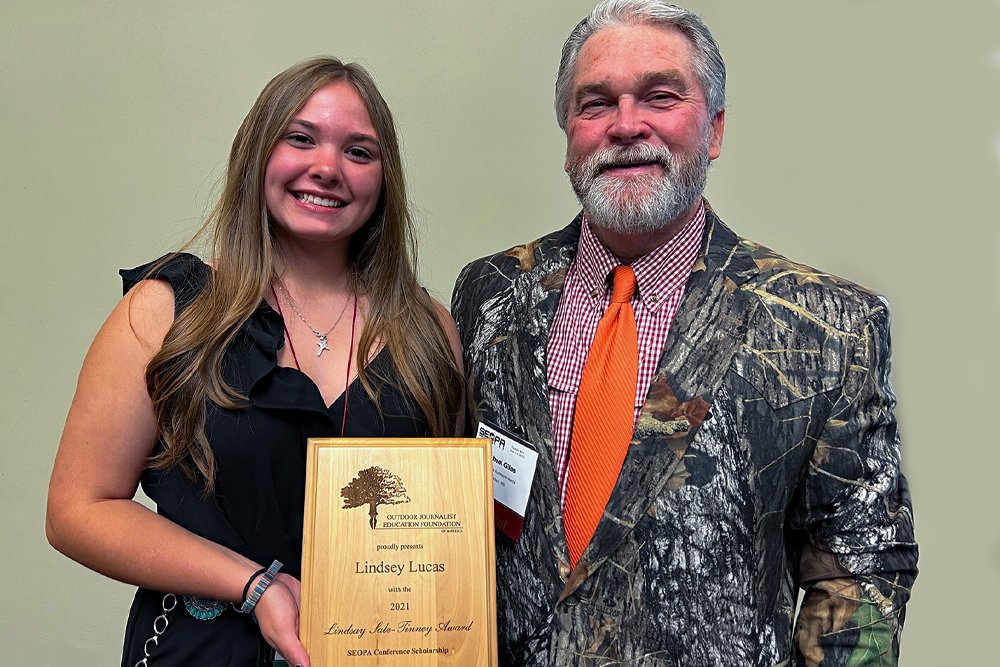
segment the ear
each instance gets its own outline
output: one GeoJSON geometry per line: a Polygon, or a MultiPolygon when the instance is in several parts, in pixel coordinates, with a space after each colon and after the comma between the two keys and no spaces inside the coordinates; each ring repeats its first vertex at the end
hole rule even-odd
{"type": "Polygon", "coordinates": [[[722,109],[711,119],[709,131],[709,159],[714,160],[720,156],[722,148],[725,120],[725,110],[722,109]]]}

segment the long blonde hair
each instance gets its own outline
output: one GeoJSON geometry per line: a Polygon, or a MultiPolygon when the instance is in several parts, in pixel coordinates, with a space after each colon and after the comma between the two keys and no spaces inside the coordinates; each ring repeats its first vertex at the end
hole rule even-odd
{"type": "Polygon", "coordinates": [[[222,362],[228,346],[264,298],[275,278],[276,240],[272,232],[262,191],[266,161],[290,121],[318,88],[340,79],[349,82],[361,96],[378,136],[383,168],[382,194],[372,216],[350,241],[349,272],[369,299],[369,314],[360,336],[356,361],[362,386],[375,399],[377,381],[392,381],[365,368],[368,355],[378,341],[387,347],[404,388],[424,416],[431,436],[453,435],[463,391],[463,380],[429,295],[416,283],[416,247],[406,195],[398,141],[391,112],[365,68],[324,56],[299,63],[276,76],[264,87],[233,140],[223,192],[216,206],[195,238],[210,233],[216,262],[210,284],[176,318],[146,370],[146,381],[163,447],[150,459],[153,468],[180,467],[191,479],[204,481],[206,490],[214,489],[215,459],[204,431],[207,400],[227,409],[246,408],[247,400],[222,379],[222,362]]]}

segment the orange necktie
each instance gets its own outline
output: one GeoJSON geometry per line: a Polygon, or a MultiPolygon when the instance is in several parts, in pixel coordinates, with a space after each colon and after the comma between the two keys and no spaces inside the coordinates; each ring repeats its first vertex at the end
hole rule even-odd
{"type": "Polygon", "coordinates": [[[617,480],[634,431],[634,411],[638,366],[638,346],[635,316],[630,301],[636,287],[636,278],[630,266],[617,266],[614,271],[611,303],[600,321],[583,369],[576,405],[572,431],[567,488],[564,512],[564,524],[571,566],[575,567],[590,541],[609,500],[617,480]]]}

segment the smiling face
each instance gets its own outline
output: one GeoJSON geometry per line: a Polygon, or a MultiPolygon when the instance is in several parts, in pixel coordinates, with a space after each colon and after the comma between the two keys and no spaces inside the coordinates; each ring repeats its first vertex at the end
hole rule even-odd
{"type": "Polygon", "coordinates": [[[382,165],[377,134],[363,101],[354,87],[346,81],[339,80],[319,88],[292,118],[267,160],[264,176],[264,199],[276,235],[280,238],[287,235],[319,242],[340,242],[348,240],[372,215],[378,203],[383,181],[382,165]]]}
{"type": "Polygon", "coordinates": [[[660,229],[692,215],[704,189],[709,161],[720,155],[724,121],[722,110],[709,120],[705,97],[693,70],[690,42],[676,29],[645,25],[620,25],[600,30],[590,37],[580,51],[568,113],[566,170],[592,224],[626,234],[660,229]]]}

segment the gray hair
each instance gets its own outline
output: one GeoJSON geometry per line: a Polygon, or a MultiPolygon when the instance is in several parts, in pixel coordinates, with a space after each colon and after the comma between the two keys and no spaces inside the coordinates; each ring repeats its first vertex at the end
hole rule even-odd
{"type": "Polygon", "coordinates": [[[605,28],[621,25],[649,25],[676,29],[688,39],[693,49],[693,69],[706,98],[709,119],[725,108],[725,65],[717,44],[709,29],[697,14],[659,0],[602,0],[573,30],[564,44],[555,86],[555,109],[559,126],[565,131],[579,52],[587,40],[596,32],[605,28]]]}

